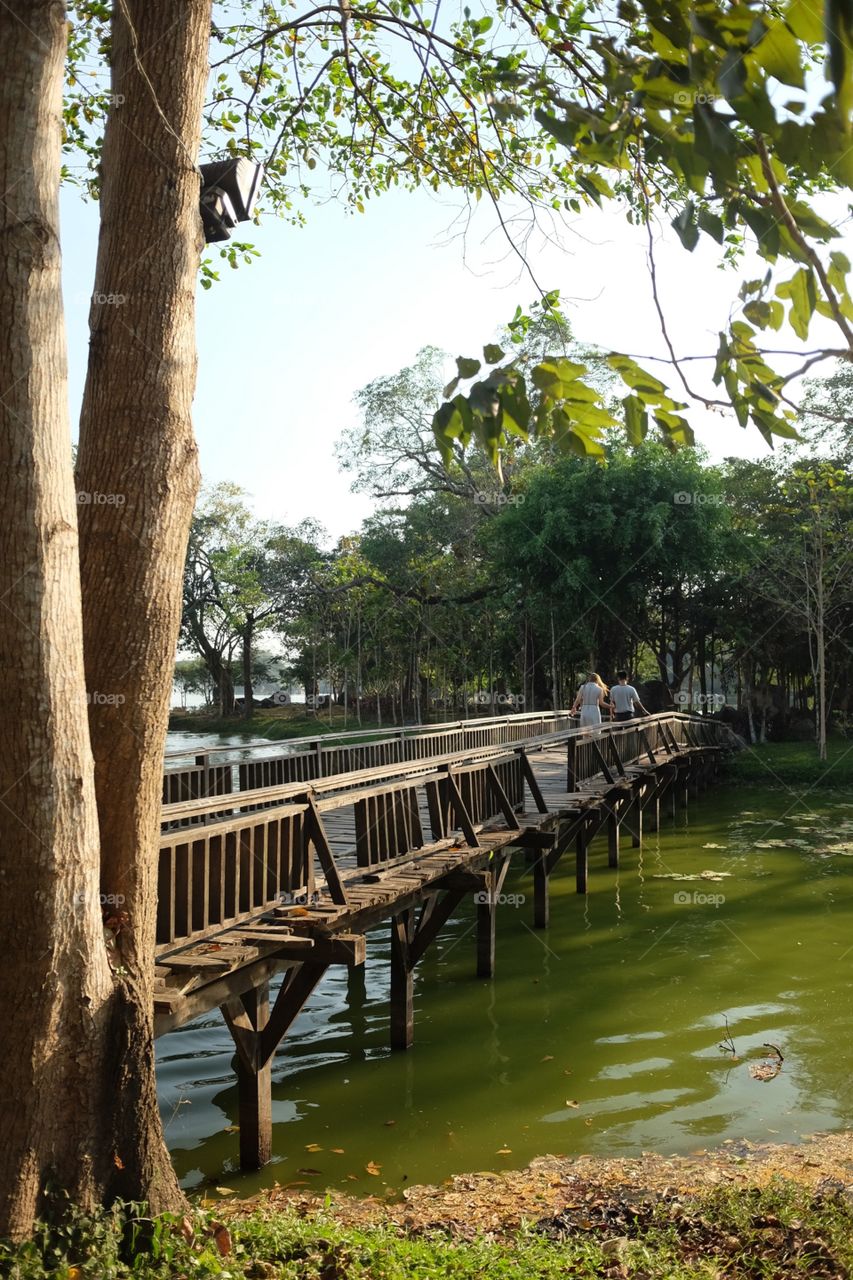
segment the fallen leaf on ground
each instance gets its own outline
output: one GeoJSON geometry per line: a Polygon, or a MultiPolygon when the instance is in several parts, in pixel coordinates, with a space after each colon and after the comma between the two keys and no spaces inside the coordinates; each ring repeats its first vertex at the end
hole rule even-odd
{"type": "Polygon", "coordinates": [[[305,1150],[309,1152],[317,1152],[322,1150],[322,1147],[318,1144],[314,1143],[310,1143],[305,1145],[305,1150]]]}
{"type": "Polygon", "coordinates": [[[503,1147],[497,1151],[496,1154],[501,1155],[507,1155],[512,1154],[512,1150],[507,1147],[503,1147]]]}
{"type": "Polygon", "coordinates": [[[369,1161],[365,1167],[366,1172],[372,1176],[378,1176],[381,1171],[381,1166],[373,1161],[369,1161]]]}
{"type": "Polygon", "coordinates": [[[227,1228],[223,1224],[218,1224],[213,1227],[213,1235],[214,1241],[221,1256],[227,1256],[231,1253],[232,1245],[230,1233],[227,1228]]]}

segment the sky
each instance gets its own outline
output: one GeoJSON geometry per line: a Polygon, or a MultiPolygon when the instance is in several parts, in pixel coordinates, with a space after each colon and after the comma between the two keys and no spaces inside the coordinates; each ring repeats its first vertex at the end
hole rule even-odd
{"type": "MultiPolygon", "coordinates": [[[[349,477],[338,468],[333,449],[343,429],[358,422],[353,393],[376,377],[404,368],[423,345],[436,345],[453,355],[476,355],[521,303],[526,310],[537,296],[534,285],[495,228],[493,213],[480,208],[465,240],[451,231],[459,205],[426,191],[394,192],[369,203],[363,216],[330,202],[308,210],[308,226],[299,230],[269,215],[259,227],[239,226],[234,238],[253,241],[262,256],[254,263],[234,271],[209,247],[222,280],[207,291],[199,289],[197,312],[199,365],[194,415],[204,484],[230,480],[242,486],[256,515],[289,525],[309,516],[317,518],[334,538],[354,530],[374,506],[368,497],[351,493],[349,477]]],[[[591,210],[561,229],[559,241],[535,235],[527,251],[538,284],[561,292],[564,309],[579,340],[643,357],[665,354],[650,288],[645,229],[629,226],[623,211],[591,210]]],[[[712,353],[737,295],[741,274],[718,268],[715,246],[705,236],[689,255],[668,226],[655,232],[659,287],[677,352],[684,355],[712,353]]],[[[97,209],[69,188],[63,194],[62,225],[72,424],[79,415],[88,345],[88,302],[92,289],[97,238],[97,209]]],[[[769,451],[754,428],[740,429],[733,418],[696,408],[689,415],[699,441],[715,460],[728,455],[760,457],[769,451]]],[[[815,347],[824,323],[818,318],[809,341],[815,347]]],[[[676,387],[662,365],[648,367],[676,387]]],[[[784,335],[783,346],[798,346],[792,335],[784,335]]]]}

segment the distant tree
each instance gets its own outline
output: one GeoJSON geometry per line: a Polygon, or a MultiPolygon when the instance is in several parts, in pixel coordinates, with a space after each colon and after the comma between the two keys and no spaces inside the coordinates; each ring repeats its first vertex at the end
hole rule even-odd
{"type": "MultiPolygon", "coordinates": [[[[342,468],[353,476],[353,489],[387,502],[435,493],[477,501],[482,516],[492,515],[512,490],[527,460],[543,452],[542,443],[535,452],[518,441],[508,440],[502,454],[502,470],[499,478],[485,451],[474,441],[467,450],[459,440],[450,444],[448,452],[441,452],[433,431],[433,419],[442,397],[449,357],[436,347],[423,347],[413,364],[392,375],[378,378],[357,392],[355,400],[363,422],[344,431],[335,450],[342,468]]],[[[557,346],[565,355],[588,360],[596,372],[593,379],[604,389],[615,381],[601,353],[577,343],[566,320],[550,311],[540,312],[525,333],[517,355],[519,367],[531,367],[557,346]]]]}
{"type": "Polygon", "coordinates": [[[256,639],[272,629],[281,634],[298,613],[308,580],[321,557],[315,541],[320,535],[319,527],[310,520],[291,530],[255,519],[245,502],[244,492],[231,482],[221,483],[202,495],[192,522],[184,579],[184,599],[181,634],[184,645],[196,651],[206,663],[218,697],[220,714],[229,716],[235,710],[233,657],[240,652],[243,687],[243,717],[250,720],[253,712],[253,656],[256,639]]]}
{"type": "Polygon", "coordinates": [[[187,659],[176,660],[174,680],[175,685],[181,692],[183,705],[186,705],[186,696],[196,694],[201,695],[205,705],[209,704],[212,698],[213,690],[209,668],[201,657],[187,659]]]}
{"type": "Polygon", "coordinates": [[[803,452],[819,449],[822,454],[828,454],[840,462],[853,458],[853,362],[839,363],[830,374],[807,381],[803,403],[803,416],[799,425],[804,439],[803,452]]]}
{"type": "Polygon", "coordinates": [[[602,467],[583,459],[567,458],[531,473],[521,503],[506,508],[489,532],[492,553],[532,617],[539,635],[537,664],[556,663],[561,653],[566,667],[573,671],[593,665],[611,677],[617,665],[636,665],[643,653],[652,656],[660,679],[677,691],[694,666],[708,628],[707,601],[717,582],[725,557],[728,519],[718,476],[689,449],[673,457],[659,445],[633,452],[615,450],[602,467]]]}

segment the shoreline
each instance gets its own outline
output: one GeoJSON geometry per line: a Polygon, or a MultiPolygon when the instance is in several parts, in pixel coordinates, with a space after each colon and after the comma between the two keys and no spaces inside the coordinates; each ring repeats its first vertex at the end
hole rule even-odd
{"type": "Polygon", "coordinates": [[[853,1204],[853,1131],[807,1135],[800,1144],[753,1143],[748,1140],[727,1140],[721,1146],[685,1156],[648,1153],[627,1157],[542,1155],[520,1170],[458,1174],[438,1185],[415,1185],[404,1191],[402,1200],[387,1201],[377,1196],[357,1197],[333,1190],[309,1194],[277,1185],[244,1199],[201,1199],[228,1219],[293,1211],[302,1217],[326,1216],[345,1226],[385,1226],[407,1232],[442,1231],[461,1239],[511,1237],[522,1225],[561,1215],[576,1215],[578,1230],[594,1229],[598,1223],[586,1221],[594,1207],[604,1227],[608,1206],[630,1202],[655,1203],[673,1196],[693,1198],[720,1189],[762,1189],[780,1179],[820,1194],[841,1195],[853,1204]]]}

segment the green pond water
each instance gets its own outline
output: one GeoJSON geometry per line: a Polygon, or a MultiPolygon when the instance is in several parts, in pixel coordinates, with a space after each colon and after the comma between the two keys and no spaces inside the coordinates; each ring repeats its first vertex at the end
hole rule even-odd
{"type": "Polygon", "coordinates": [[[435,1182],[460,1172],[520,1167],[539,1154],[694,1152],[734,1139],[793,1141],[815,1131],[853,1127],[853,1084],[849,1065],[853,1031],[853,800],[848,793],[745,788],[734,780],[692,801],[689,813],[647,835],[640,851],[623,839],[621,868],[608,870],[606,840],[592,843],[588,897],[575,894],[573,858],[566,858],[551,880],[551,923],[547,932],[532,929],[532,885],[519,860],[503,891],[510,900],[499,906],[496,976],[490,981],[475,978],[474,915],[470,901],[449,922],[415,973],[415,1047],[407,1054],[388,1050],[389,938],[385,927],[369,935],[366,969],[352,979],[344,969],[330,969],[277,1054],[273,1066],[274,1160],[260,1174],[241,1174],[237,1162],[237,1100],[232,1043],[218,1012],[158,1041],[158,1074],[167,1139],[185,1188],[228,1186],[245,1195],[273,1182],[393,1195],[414,1182],[435,1182]],[[778,1075],[766,1082],[752,1078],[748,1065],[770,1060],[765,1042],[778,1046],[785,1058],[778,1075]],[[720,881],[659,879],[707,871],[728,873],[720,881]],[[739,1057],[721,1050],[726,1018],[739,1057]]]}

